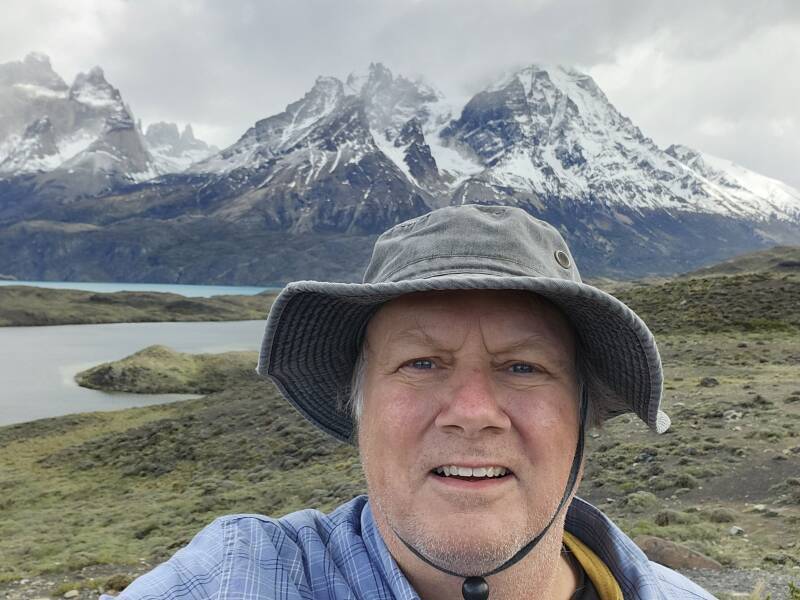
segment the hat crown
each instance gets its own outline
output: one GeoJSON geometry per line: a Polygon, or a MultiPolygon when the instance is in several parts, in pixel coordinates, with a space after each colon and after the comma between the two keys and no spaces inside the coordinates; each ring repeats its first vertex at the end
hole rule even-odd
{"type": "Polygon", "coordinates": [[[380,283],[463,275],[538,277],[553,278],[581,282],[580,276],[569,249],[560,233],[551,225],[533,217],[520,208],[490,205],[462,205],[442,208],[396,225],[382,234],[375,243],[372,256],[363,279],[364,283],[380,283]]]}

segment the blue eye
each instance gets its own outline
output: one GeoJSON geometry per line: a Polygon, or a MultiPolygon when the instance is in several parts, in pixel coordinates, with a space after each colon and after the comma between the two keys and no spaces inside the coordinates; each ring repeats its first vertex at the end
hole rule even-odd
{"type": "Polygon", "coordinates": [[[525,363],[514,363],[510,368],[511,373],[526,374],[533,373],[535,370],[535,366],[525,363]]]}
{"type": "Polygon", "coordinates": [[[417,359],[408,363],[408,365],[416,369],[431,369],[434,367],[433,362],[429,359],[417,359]]]}

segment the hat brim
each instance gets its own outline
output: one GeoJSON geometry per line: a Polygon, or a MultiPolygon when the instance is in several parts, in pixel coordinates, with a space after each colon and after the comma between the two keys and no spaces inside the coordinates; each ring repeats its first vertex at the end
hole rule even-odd
{"type": "Polygon", "coordinates": [[[431,278],[369,284],[300,281],[288,284],[276,299],[268,317],[257,369],[259,375],[271,378],[289,402],[314,425],[341,441],[353,443],[354,424],[345,405],[349,396],[353,370],[366,324],[381,304],[404,294],[427,291],[493,289],[530,291],[544,297],[562,310],[575,328],[583,351],[605,383],[623,402],[627,412],[633,412],[658,434],[666,431],[670,424],[669,417],[659,410],[662,388],[661,362],[653,335],[638,315],[616,298],[592,286],[556,278],[482,275],[448,275],[431,278]]]}

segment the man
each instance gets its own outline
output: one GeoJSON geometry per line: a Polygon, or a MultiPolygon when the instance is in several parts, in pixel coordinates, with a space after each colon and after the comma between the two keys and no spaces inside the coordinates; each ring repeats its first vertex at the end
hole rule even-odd
{"type": "Polygon", "coordinates": [[[669,418],[659,410],[662,382],[660,358],[651,332],[629,308],[604,292],[582,283],[567,245],[555,229],[516,208],[473,205],[440,209],[394,227],[378,238],[363,284],[299,282],[288,285],[276,300],[269,316],[257,372],[271,378],[289,401],[317,427],[343,441],[358,444],[369,496],[356,498],[327,515],[308,509],[279,519],[243,515],[219,518],[169,561],[130,585],[122,598],[221,598],[512,599],[667,599],[712,597],[684,577],[652,562],[598,510],[574,496],[582,471],[584,429],[619,413],[633,412],[658,434],[669,428],[669,418]]]}

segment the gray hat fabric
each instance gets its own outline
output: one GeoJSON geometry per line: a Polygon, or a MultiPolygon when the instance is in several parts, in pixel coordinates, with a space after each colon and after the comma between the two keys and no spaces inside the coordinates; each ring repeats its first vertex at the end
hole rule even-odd
{"type": "Polygon", "coordinates": [[[671,421],[660,408],[663,374],[655,339],[643,321],[622,302],[595,287],[583,284],[566,243],[555,228],[518,208],[501,206],[465,205],[439,209],[392,227],[378,238],[362,284],[303,281],[289,283],[275,300],[268,317],[257,369],[258,374],[271,378],[283,394],[311,423],[339,440],[353,443],[354,425],[346,405],[353,371],[366,325],[381,304],[405,294],[421,291],[495,289],[531,291],[556,304],[573,324],[584,356],[607,386],[623,400],[627,412],[633,412],[658,434],[667,430],[671,421]]]}

